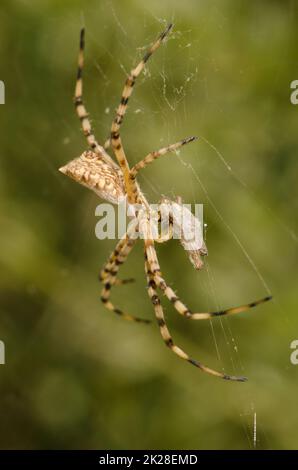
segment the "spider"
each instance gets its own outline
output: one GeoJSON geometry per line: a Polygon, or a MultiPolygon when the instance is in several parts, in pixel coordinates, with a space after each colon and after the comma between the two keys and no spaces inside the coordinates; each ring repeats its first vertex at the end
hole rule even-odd
{"type": "MultiPolygon", "coordinates": [[[[158,158],[170,152],[174,152],[181,147],[196,140],[196,137],[190,137],[173,144],[150,153],[144,158],[131,168],[127,159],[122,143],[120,131],[130,96],[137,78],[144,68],[148,60],[164,41],[171,31],[173,26],[169,24],[147,51],[143,58],[127,77],[122,94],[120,103],[116,111],[116,115],[112,123],[109,140],[102,146],[98,143],[93,132],[83,100],[83,88],[82,75],[84,60],[85,29],[81,30],[74,103],[89,149],[60,169],[60,171],[93,191],[103,199],[115,204],[126,198],[129,204],[140,204],[144,209],[149,211],[149,204],[141,190],[136,178],[139,172],[158,158]],[[118,164],[108,155],[107,149],[111,146],[118,164]]],[[[178,346],[174,342],[165,319],[159,295],[159,291],[166,296],[178,313],[187,319],[194,320],[209,319],[223,315],[236,314],[247,310],[271,299],[271,295],[248,304],[223,310],[203,313],[192,313],[188,307],[183,303],[163,277],[161,271],[155,247],[155,241],[166,241],[164,240],[154,240],[151,234],[148,220],[146,216],[138,226],[130,227],[125,234],[119,241],[102,270],[99,277],[103,285],[101,300],[106,308],[127,320],[149,323],[149,320],[139,318],[125,312],[114,306],[110,299],[111,290],[115,285],[126,284],[133,279],[119,280],[118,273],[120,266],[124,263],[135,244],[134,232],[138,230],[142,232],[148,231],[149,236],[144,238],[145,266],[148,293],[154,308],[156,318],[163,341],[171,351],[197,368],[207,373],[228,380],[245,382],[246,377],[229,375],[212,369],[192,358],[178,346]]],[[[200,246],[188,253],[195,268],[200,269],[202,265],[200,255],[207,254],[204,246],[200,246]]]]}

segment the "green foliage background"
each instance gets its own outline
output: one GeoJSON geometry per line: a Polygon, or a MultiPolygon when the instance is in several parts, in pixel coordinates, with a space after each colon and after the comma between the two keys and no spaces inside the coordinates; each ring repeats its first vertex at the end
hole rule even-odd
{"type": "MultiPolygon", "coordinates": [[[[297,209],[297,143],[298,107],[290,103],[290,83],[297,78],[298,10],[296,1],[164,1],[2,0],[0,7],[0,78],[6,84],[6,104],[1,106],[0,173],[0,338],[6,345],[6,365],[0,366],[0,448],[118,448],[239,449],[252,448],[253,414],[257,413],[257,448],[297,448],[297,402],[298,368],[290,363],[290,343],[298,337],[297,302],[297,265],[295,228],[297,209]],[[164,275],[193,310],[201,311],[247,302],[266,295],[265,283],[274,296],[274,301],[246,314],[220,321],[191,323],[176,315],[171,306],[165,303],[166,315],[176,341],[195,357],[214,368],[249,376],[248,383],[229,383],[209,377],[175,357],[163,345],[155,322],[150,326],[126,323],[105,311],[100,302],[97,273],[115,244],[113,240],[99,242],[94,236],[96,196],[58,173],[57,168],[86,149],[72,105],[79,31],[83,22],[87,30],[85,85],[86,101],[99,141],[105,141],[127,72],[168,21],[176,23],[173,35],[151,61],[135,89],[123,127],[123,142],[132,165],[148,152],[193,134],[204,138],[182,150],[179,156],[169,155],[145,170],[140,181],[150,200],[157,201],[160,194],[181,195],[186,202],[204,202],[209,254],[204,272],[195,272],[178,244],[173,241],[157,248],[164,275]],[[263,283],[234,237],[238,238],[264,278],[263,283]],[[207,140],[221,152],[233,170],[227,168],[207,140]]],[[[114,303],[133,313],[150,318],[154,316],[145,288],[142,247],[140,243],[123,269],[122,276],[137,277],[136,285],[115,289],[114,303]]]]}

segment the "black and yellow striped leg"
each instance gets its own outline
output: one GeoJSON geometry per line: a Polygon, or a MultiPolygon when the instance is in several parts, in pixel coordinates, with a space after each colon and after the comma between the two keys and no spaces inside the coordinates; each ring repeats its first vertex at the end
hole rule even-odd
{"type": "MultiPolygon", "coordinates": [[[[119,263],[119,256],[121,256],[125,248],[126,259],[134,245],[135,240],[129,238],[127,234],[125,235],[117,244],[114,250],[111,254],[103,268],[100,272],[99,276],[99,280],[102,282],[109,279],[110,277],[114,277],[118,272],[120,264],[119,263]]],[[[125,284],[129,282],[133,282],[135,279],[123,280],[116,279],[115,284],[125,284]]],[[[122,259],[122,264],[124,262],[122,259]]]]}
{"type": "Polygon", "coordinates": [[[113,161],[110,156],[106,153],[105,149],[98,143],[96,139],[89,119],[89,115],[84,105],[83,98],[83,81],[82,74],[83,76],[84,56],[85,35],[85,31],[83,27],[80,34],[80,43],[78,61],[78,65],[77,76],[74,101],[77,114],[81,123],[82,129],[84,134],[91,149],[99,155],[104,157],[107,160],[112,162],[113,161]]]}
{"type": "Polygon", "coordinates": [[[146,63],[150,57],[160,45],[164,39],[169,33],[173,25],[169,25],[163,33],[158,38],[146,53],[141,61],[131,72],[126,81],[122,94],[121,100],[116,112],[116,116],[111,127],[111,143],[114,153],[123,172],[127,194],[130,202],[136,202],[136,195],[138,191],[136,182],[132,179],[130,179],[130,170],[129,166],[122,143],[120,135],[120,129],[127,107],[129,99],[132,93],[135,81],[144,68],[146,63]]]}
{"type": "MultiPolygon", "coordinates": [[[[227,380],[234,381],[240,381],[242,382],[248,380],[244,377],[240,377],[228,375],[217,371],[210,368],[204,365],[200,362],[192,358],[186,353],[178,346],[174,342],[166,323],[162,307],[159,296],[157,294],[157,287],[149,260],[148,258],[147,251],[145,251],[145,268],[147,277],[148,287],[148,293],[154,308],[157,321],[160,331],[162,337],[167,347],[173,351],[177,356],[193,365],[202,371],[214,376],[227,380]]],[[[157,267],[153,267],[154,271],[157,267]]]]}
{"type": "Polygon", "coordinates": [[[125,285],[135,282],[135,279],[134,278],[120,279],[117,278],[115,281],[114,285],[125,285]]]}
{"type": "Polygon", "coordinates": [[[192,136],[194,137],[189,137],[182,140],[174,144],[167,146],[156,151],[154,151],[150,153],[146,156],[139,162],[130,170],[130,176],[131,178],[135,178],[138,172],[142,169],[143,169],[157,159],[162,156],[172,152],[172,153],[176,151],[181,147],[198,139],[198,137],[192,136]]]}
{"type": "Polygon", "coordinates": [[[228,309],[211,312],[197,313],[192,313],[184,303],[180,299],[175,293],[171,287],[167,285],[164,279],[157,273],[155,276],[155,281],[164,294],[170,301],[179,314],[189,319],[196,320],[203,320],[225,315],[231,315],[246,311],[272,299],[272,296],[267,296],[263,298],[253,302],[236,307],[233,307],[228,309]]]}
{"type": "Polygon", "coordinates": [[[107,150],[109,149],[111,144],[111,140],[110,137],[105,141],[104,145],[104,149],[107,150]]]}
{"type": "Polygon", "coordinates": [[[106,265],[103,269],[100,274],[100,279],[104,286],[101,293],[101,300],[107,309],[115,313],[125,319],[131,321],[147,323],[150,323],[150,320],[143,319],[124,312],[118,308],[114,306],[110,300],[111,290],[114,285],[119,284],[125,284],[134,280],[130,279],[126,280],[121,280],[117,279],[118,272],[120,267],[126,260],[129,254],[135,243],[135,240],[128,237],[125,237],[119,241],[114,251],[110,257],[106,265]]]}
{"type": "Polygon", "coordinates": [[[187,306],[183,303],[170,286],[168,286],[165,280],[162,276],[155,248],[150,239],[147,243],[147,252],[148,260],[153,267],[152,271],[154,276],[154,280],[157,286],[164,294],[170,301],[179,314],[189,319],[195,320],[199,320],[208,319],[219,316],[236,314],[242,312],[246,311],[272,299],[272,296],[267,296],[263,298],[253,302],[236,307],[231,308],[212,312],[198,313],[194,313],[189,310],[187,306]]]}

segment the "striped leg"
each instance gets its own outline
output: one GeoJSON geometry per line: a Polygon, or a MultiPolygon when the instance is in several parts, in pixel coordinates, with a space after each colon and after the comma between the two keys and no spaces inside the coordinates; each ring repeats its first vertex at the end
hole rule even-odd
{"type": "Polygon", "coordinates": [[[125,280],[121,280],[117,279],[117,275],[120,267],[125,261],[127,257],[132,249],[134,245],[136,240],[132,239],[125,235],[125,237],[119,241],[114,251],[110,257],[106,265],[103,269],[100,274],[100,279],[104,285],[103,289],[101,293],[101,299],[105,306],[108,310],[112,311],[126,320],[146,323],[150,323],[150,320],[138,318],[130,314],[126,313],[119,309],[114,306],[110,300],[111,290],[114,285],[119,284],[125,284],[132,281],[132,279],[125,280]]]}
{"type": "Polygon", "coordinates": [[[246,311],[272,299],[272,296],[268,296],[253,302],[236,307],[233,307],[228,309],[211,312],[199,313],[192,313],[187,307],[179,298],[172,289],[159,274],[155,274],[155,280],[158,286],[173,305],[179,314],[189,319],[195,320],[199,320],[208,319],[219,316],[227,315],[231,315],[246,311]]]}
{"type": "Polygon", "coordinates": [[[110,137],[105,141],[104,145],[104,149],[107,150],[109,149],[111,144],[111,140],[110,137]]]}
{"type": "Polygon", "coordinates": [[[179,298],[175,293],[171,287],[167,285],[166,281],[163,279],[154,246],[149,244],[147,250],[148,258],[153,268],[154,281],[170,301],[179,314],[189,319],[197,320],[208,319],[218,316],[229,315],[236,314],[248,310],[272,299],[272,296],[267,296],[259,300],[240,306],[218,311],[213,312],[199,313],[192,313],[187,307],[179,298]]]}
{"type": "MultiPolygon", "coordinates": [[[[196,360],[192,358],[186,353],[178,346],[174,342],[168,328],[166,324],[162,306],[161,307],[160,299],[157,294],[157,287],[149,260],[147,256],[147,249],[145,255],[145,267],[147,276],[148,284],[148,293],[152,303],[154,307],[156,317],[160,330],[161,335],[167,347],[173,351],[176,355],[198,368],[202,371],[214,376],[222,378],[226,380],[239,381],[246,381],[246,377],[239,377],[227,375],[212,369],[204,365],[196,360]]],[[[153,268],[155,271],[156,267],[153,268]]],[[[153,246],[151,244],[151,249],[153,246]]]]}
{"type": "Polygon", "coordinates": [[[169,33],[173,26],[170,24],[163,33],[162,32],[156,41],[146,53],[141,61],[131,72],[126,81],[122,94],[121,101],[117,109],[115,118],[113,121],[111,128],[111,141],[112,147],[118,162],[123,172],[128,195],[131,202],[135,202],[136,184],[134,180],[130,180],[129,170],[129,166],[122,144],[120,134],[120,129],[127,107],[128,102],[132,92],[136,79],[144,68],[146,63],[150,57],[161,44],[164,39],[169,33]]]}
{"type": "MultiPolygon", "coordinates": [[[[134,240],[127,238],[126,235],[117,243],[116,247],[110,256],[107,262],[103,268],[100,272],[99,276],[99,280],[102,282],[116,276],[120,267],[118,258],[122,253],[126,246],[126,258],[134,245],[134,240]]],[[[114,284],[122,284],[126,283],[125,280],[121,281],[117,279],[114,284]]]]}
{"type": "Polygon", "coordinates": [[[83,102],[83,80],[82,78],[84,62],[85,31],[83,27],[80,34],[80,44],[78,60],[78,67],[74,101],[77,114],[80,120],[83,132],[87,140],[88,144],[94,152],[103,157],[107,160],[114,163],[110,156],[106,153],[104,148],[98,143],[94,135],[88,115],[88,114],[83,102]]]}
{"type": "Polygon", "coordinates": [[[134,278],[120,279],[116,278],[114,285],[124,285],[135,282],[135,279],[134,278]]]}
{"type": "Polygon", "coordinates": [[[131,179],[136,177],[137,173],[155,160],[161,156],[162,156],[170,152],[174,152],[184,145],[194,141],[198,139],[199,138],[194,136],[182,140],[176,143],[160,149],[158,151],[154,151],[150,153],[139,162],[131,169],[130,174],[131,179]]]}

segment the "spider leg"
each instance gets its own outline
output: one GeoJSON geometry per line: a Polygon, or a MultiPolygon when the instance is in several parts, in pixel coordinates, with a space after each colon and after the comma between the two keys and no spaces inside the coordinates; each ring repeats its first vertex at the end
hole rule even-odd
{"type": "MultiPolygon", "coordinates": [[[[117,275],[120,265],[118,259],[119,254],[122,253],[124,247],[127,246],[126,251],[126,258],[134,245],[132,238],[128,243],[127,233],[125,235],[118,243],[108,259],[105,265],[100,272],[99,276],[99,280],[102,282],[111,278],[117,275]]],[[[122,284],[127,283],[123,279],[120,283],[120,279],[116,279],[114,284],[122,284]]],[[[122,263],[123,265],[123,260],[122,263]]]]}
{"type": "Polygon", "coordinates": [[[183,303],[170,286],[168,286],[166,282],[162,276],[156,252],[154,248],[149,245],[148,250],[148,257],[154,267],[153,273],[155,281],[157,285],[172,304],[179,314],[189,319],[198,320],[208,319],[219,316],[236,314],[242,312],[246,311],[272,299],[272,296],[267,296],[263,298],[253,302],[239,306],[230,308],[228,309],[211,312],[197,313],[192,313],[184,303],[183,303]]]}
{"type": "Polygon", "coordinates": [[[220,310],[213,312],[196,313],[192,313],[189,309],[180,299],[175,293],[171,287],[167,285],[166,281],[163,279],[157,257],[155,249],[151,249],[149,246],[149,251],[151,262],[154,266],[154,279],[158,287],[165,295],[173,305],[177,312],[181,315],[192,320],[205,320],[209,318],[218,317],[224,315],[234,315],[237,313],[245,312],[245,311],[257,306],[272,299],[272,296],[270,295],[256,301],[236,307],[229,308],[225,310],[220,310]]]}
{"type": "Polygon", "coordinates": [[[110,137],[105,141],[104,145],[104,149],[107,150],[109,149],[111,144],[111,140],[110,137]]]}
{"type": "MultiPolygon", "coordinates": [[[[214,376],[233,381],[239,381],[243,382],[247,380],[245,377],[238,377],[225,374],[212,369],[204,365],[200,362],[192,358],[178,346],[174,342],[166,323],[160,299],[157,294],[157,287],[153,271],[157,268],[154,263],[152,267],[147,254],[147,248],[145,243],[145,267],[148,283],[148,293],[154,308],[156,317],[160,330],[161,335],[167,347],[173,351],[178,356],[198,368],[202,371],[214,376]]],[[[154,246],[150,243],[151,250],[154,250],[154,246]]]]}
{"type": "Polygon", "coordinates": [[[123,172],[127,192],[129,199],[133,202],[135,202],[136,194],[138,190],[135,181],[130,179],[130,175],[129,173],[130,169],[122,144],[120,133],[120,129],[127,107],[128,102],[133,90],[133,87],[137,78],[140,74],[149,58],[161,44],[172,28],[172,23],[160,35],[156,41],[148,50],[140,62],[130,73],[126,80],[122,95],[121,100],[116,112],[116,116],[111,127],[111,142],[114,153],[123,172]]]}
{"type": "Polygon", "coordinates": [[[120,279],[117,278],[115,281],[114,285],[124,285],[135,282],[135,279],[134,278],[120,279]]]}
{"type": "Polygon", "coordinates": [[[99,155],[105,157],[108,161],[113,162],[110,156],[106,153],[104,148],[98,143],[96,139],[89,119],[89,115],[84,105],[83,98],[83,81],[82,74],[83,76],[84,57],[85,35],[85,31],[83,27],[80,33],[80,43],[78,59],[77,79],[76,81],[74,102],[77,114],[81,123],[82,129],[84,134],[91,149],[99,155]]]}
{"type": "Polygon", "coordinates": [[[168,234],[163,235],[165,236],[160,236],[157,238],[155,240],[156,243],[160,243],[161,244],[166,242],[170,240],[172,237],[173,236],[172,225],[169,225],[169,229],[168,234]]]}
{"type": "Polygon", "coordinates": [[[227,315],[231,315],[246,311],[272,299],[272,296],[267,296],[263,298],[253,302],[239,306],[217,311],[200,313],[192,313],[184,303],[180,299],[175,293],[171,287],[167,285],[164,279],[158,274],[155,275],[155,280],[158,286],[164,294],[173,305],[179,314],[189,319],[195,320],[199,320],[208,319],[219,316],[227,315]]]}
{"type": "Polygon", "coordinates": [[[100,274],[100,279],[104,286],[101,293],[101,300],[105,306],[108,310],[112,311],[126,320],[146,323],[150,323],[150,320],[140,318],[124,312],[118,308],[114,306],[110,300],[111,290],[114,285],[119,284],[125,284],[134,280],[130,279],[126,280],[121,280],[117,279],[117,275],[120,267],[126,260],[127,257],[132,249],[134,245],[136,240],[128,237],[127,233],[118,243],[115,249],[109,258],[108,262],[102,270],[100,274]]]}
{"type": "Polygon", "coordinates": [[[182,140],[178,142],[165,147],[158,150],[150,153],[146,156],[139,162],[135,165],[134,165],[130,171],[130,175],[131,179],[136,177],[137,173],[158,158],[170,152],[174,152],[184,145],[194,141],[198,139],[198,137],[192,136],[194,137],[189,137],[182,140]]]}
{"type": "MultiPolygon", "coordinates": [[[[102,282],[107,281],[112,277],[117,276],[118,270],[116,262],[116,257],[118,254],[120,250],[120,246],[117,245],[117,246],[111,255],[108,261],[104,267],[100,272],[99,277],[99,281],[102,282]]],[[[113,283],[113,285],[124,285],[135,282],[135,278],[120,279],[116,277],[113,283]]],[[[130,251],[132,249],[133,245],[130,247],[130,251]]],[[[126,252],[126,257],[128,256],[128,252],[126,252]]]]}

